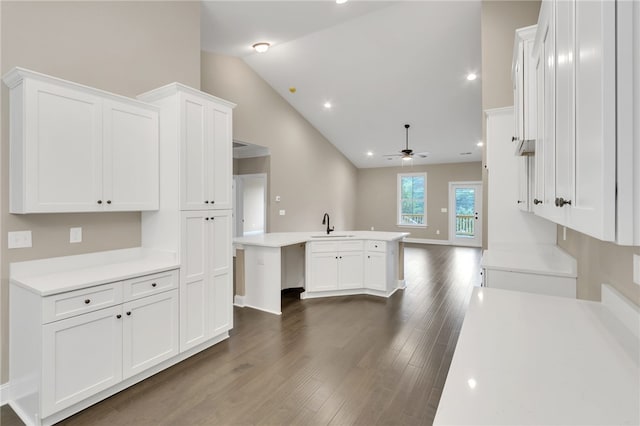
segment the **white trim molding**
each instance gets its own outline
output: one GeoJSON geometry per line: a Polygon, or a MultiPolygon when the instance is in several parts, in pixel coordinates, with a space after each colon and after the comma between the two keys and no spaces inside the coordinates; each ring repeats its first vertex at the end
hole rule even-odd
{"type": "Polygon", "coordinates": [[[242,295],[235,295],[234,298],[234,305],[238,307],[244,308],[245,307],[244,298],[246,296],[242,295]]]}

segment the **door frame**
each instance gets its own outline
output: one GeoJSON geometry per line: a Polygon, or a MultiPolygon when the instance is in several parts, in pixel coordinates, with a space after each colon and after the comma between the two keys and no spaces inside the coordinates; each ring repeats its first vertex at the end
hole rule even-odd
{"type": "Polygon", "coordinates": [[[449,184],[448,196],[449,200],[448,204],[449,240],[449,244],[452,245],[478,247],[482,247],[482,235],[483,231],[482,226],[482,196],[483,188],[482,181],[450,181],[449,184]],[[474,241],[470,243],[466,244],[465,243],[455,239],[455,201],[454,186],[464,186],[466,185],[477,185],[479,189],[478,193],[476,195],[476,205],[479,216],[476,229],[477,239],[476,237],[477,242],[474,241]]]}
{"type": "Polygon", "coordinates": [[[264,181],[264,233],[268,232],[267,216],[268,204],[268,178],[267,173],[256,173],[252,174],[247,174],[233,175],[234,187],[235,185],[233,208],[234,217],[233,224],[233,228],[237,237],[242,237],[244,234],[243,217],[244,219],[244,179],[249,178],[262,178],[264,181]]]}

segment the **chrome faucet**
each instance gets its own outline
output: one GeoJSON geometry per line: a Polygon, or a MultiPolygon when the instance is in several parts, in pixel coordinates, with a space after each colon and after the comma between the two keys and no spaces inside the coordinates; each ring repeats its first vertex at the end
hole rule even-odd
{"type": "Polygon", "coordinates": [[[325,213],[323,217],[322,224],[327,226],[326,232],[328,236],[330,233],[330,232],[334,231],[334,227],[331,227],[330,229],[330,221],[329,214],[327,213],[325,213]]]}

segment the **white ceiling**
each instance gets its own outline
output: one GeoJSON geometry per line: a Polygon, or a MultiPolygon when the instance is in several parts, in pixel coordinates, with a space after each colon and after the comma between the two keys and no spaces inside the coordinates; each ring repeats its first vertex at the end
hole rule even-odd
{"type": "Polygon", "coordinates": [[[476,145],[481,138],[480,1],[435,1],[379,2],[351,1],[338,6],[333,0],[276,2],[212,1],[202,3],[202,46],[204,50],[241,57],[299,112],[358,167],[397,166],[401,159],[388,160],[382,155],[394,153],[405,147],[405,123],[411,124],[408,146],[417,152],[429,151],[430,155],[425,159],[414,157],[413,164],[430,164],[481,160],[481,150],[476,145]],[[265,54],[254,53],[250,46],[259,41],[272,42],[272,48],[265,54]],[[476,72],[480,78],[471,82],[465,78],[469,72],[476,72]],[[332,109],[324,109],[323,104],[329,100],[332,109]],[[288,91],[291,86],[298,88],[294,95],[288,91]],[[366,156],[367,150],[375,154],[371,157],[366,156]]]}

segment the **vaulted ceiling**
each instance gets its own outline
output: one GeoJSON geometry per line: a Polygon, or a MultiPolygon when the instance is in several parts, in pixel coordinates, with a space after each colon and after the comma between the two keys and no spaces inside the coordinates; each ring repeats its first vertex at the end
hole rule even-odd
{"type": "Polygon", "coordinates": [[[410,124],[409,145],[415,152],[430,152],[426,159],[414,155],[413,164],[430,164],[481,160],[481,151],[477,144],[481,139],[480,1],[433,1],[383,2],[352,1],[342,4],[328,1],[204,1],[202,7],[202,48],[207,51],[240,57],[358,167],[397,166],[401,161],[397,156],[390,160],[383,155],[397,153],[405,144],[405,123],[410,124]],[[273,45],[265,54],[256,53],[250,46],[263,40],[273,45]],[[479,78],[471,82],[466,78],[469,73],[476,73],[479,78]],[[290,87],[296,87],[295,93],[290,92],[290,87]]]}

